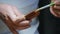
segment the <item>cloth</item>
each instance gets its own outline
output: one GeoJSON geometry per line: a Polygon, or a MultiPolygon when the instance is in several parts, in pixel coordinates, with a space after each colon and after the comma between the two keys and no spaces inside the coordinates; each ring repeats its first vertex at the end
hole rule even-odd
{"type": "MultiPolygon", "coordinates": [[[[8,4],[14,6],[16,6],[20,12],[26,15],[27,14],[33,10],[37,9],[38,7],[38,1],[40,0],[0,0],[0,3],[8,4]]],[[[37,18],[34,18],[31,23],[31,27],[30,27],[26,29],[17,31],[20,33],[18,34],[39,34],[37,30],[39,23],[37,18]],[[36,31],[37,31],[37,32],[36,33],[36,31]]],[[[8,28],[3,22],[4,21],[0,21],[0,34],[10,34],[11,32],[8,28]]]]}
{"type": "MultiPolygon", "coordinates": [[[[38,29],[41,34],[60,34],[60,18],[55,17],[55,16],[50,13],[50,9],[48,8],[45,9],[40,11],[39,20],[40,21],[39,28],[38,29]]],[[[51,0],[40,0],[39,3],[39,7],[44,6],[50,3],[51,0]]]]}

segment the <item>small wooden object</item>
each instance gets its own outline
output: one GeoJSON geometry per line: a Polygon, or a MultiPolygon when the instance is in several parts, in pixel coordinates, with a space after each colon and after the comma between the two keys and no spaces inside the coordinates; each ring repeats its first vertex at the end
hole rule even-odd
{"type": "MultiPolygon", "coordinates": [[[[19,34],[14,27],[14,23],[12,21],[9,17],[10,16],[6,16],[0,13],[0,17],[2,21],[3,19],[3,21],[9,28],[13,34],[19,34]]],[[[53,3],[50,4],[45,6],[33,11],[25,16],[26,18],[26,20],[30,20],[39,15],[40,12],[38,11],[44,9],[53,5],[55,4],[53,3]]]]}

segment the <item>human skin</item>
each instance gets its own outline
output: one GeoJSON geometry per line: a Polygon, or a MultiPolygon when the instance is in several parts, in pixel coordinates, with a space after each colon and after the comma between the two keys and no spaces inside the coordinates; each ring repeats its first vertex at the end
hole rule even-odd
{"type": "Polygon", "coordinates": [[[9,16],[9,17],[13,22],[15,26],[14,27],[19,30],[25,29],[29,27],[30,27],[30,21],[26,20],[25,19],[25,15],[21,14],[15,6],[13,6],[5,4],[0,4],[0,14],[3,14],[5,16],[9,16]],[[21,21],[18,23],[15,21],[17,20],[21,21]]]}
{"type": "Polygon", "coordinates": [[[56,17],[60,18],[60,0],[50,0],[56,4],[50,7],[50,12],[56,17]]]}

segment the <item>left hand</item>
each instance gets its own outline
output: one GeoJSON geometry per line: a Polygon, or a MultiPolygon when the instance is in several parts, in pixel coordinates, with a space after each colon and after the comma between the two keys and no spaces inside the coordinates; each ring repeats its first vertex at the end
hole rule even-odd
{"type": "Polygon", "coordinates": [[[50,0],[55,3],[55,5],[50,7],[50,12],[55,16],[60,18],[60,0],[50,0]]]}
{"type": "Polygon", "coordinates": [[[22,30],[30,27],[30,20],[26,20],[25,15],[18,11],[18,9],[14,6],[6,4],[0,4],[0,17],[3,15],[5,17],[1,17],[5,19],[3,20],[8,22],[6,22],[7,26],[9,24],[10,26],[9,21],[6,20],[8,20],[12,21],[12,23],[16,30],[22,30]],[[6,19],[9,18],[6,16],[9,16],[10,19],[6,19]]]}

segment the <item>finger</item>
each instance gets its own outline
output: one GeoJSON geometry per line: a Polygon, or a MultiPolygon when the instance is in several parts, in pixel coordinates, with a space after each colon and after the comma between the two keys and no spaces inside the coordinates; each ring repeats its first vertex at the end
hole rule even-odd
{"type": "Polygon", "coordinates": [[[60,17],[60,11],[59,10],[54,8],[55,7],[50,7],[50,11],[54,16],[59,17],[60,17]]]}
{"type": "Polygon", "coordinates": [[[31,22],[26,20],[21,22],[18,24],[19,25],[14,27],[19,30],[25,29],[29,27],[30,27],[30,23],[28,22],[31,22]]]}
{"type": "Polygon", "coordinates": [[[25,21],[20,22],[19,25],[23,26],[27,26],[30,25],[30,21],[25,20],[25,21]]]}
{"type": "Polygon", "coordinates": [[[13,11],[12,7],[10,6],[9,5],[6,9],[7,15],[12,19],[10,20],[15,21],[17,17],[16,16],[14,12],[13,11]]]}
{"type": "Polygon", "coordinates": [[[55,10],[56,9],[59,9],[60,11],[60,6],[54,5],[55,10]]]}
{"type": "Polygon", "coordinates": [[[13,8],[13,6],[10,6],[10,5],[3,5],[0,7],[5,10],[0,10],[1,13],[5,15],[8,15],[10,19],[11,18],[12,21],[16,21],[17,19],[19,20],[19,19],[21,20],[21,19],[24,19],[24,15],[20,14],[17,10],[16,8],[13,8]],[[14,12],[14,10],[16,11],[14,12]],[[18,14],[19,16],[17,16],[18,14]],[[15,9],[13,10],[13,9],[15,9]],[[5,8],[6,8],[6,9],[5,8]]]}
{"type": "Polygon", "coordinates": [[[1,10],[0,11],[3,15],[5,15],[9,16],[9,19],[10,17],[13,22],[16,18],[16,16],[13,11],[11,6],[9,5],[1,4],[3,5],[0,5],[1,10]]]}
{"type": "Polygon", "coordinates": [[[7,19],[7,13],[4,9],[0,8],[0,17],[3,19],[7,19]]]}
{"type": "Polygon", "coordinates": [[[23,15],[21,12],[20,13],[16,7],[12,7],[12,8],[14,11],[14,12],[16,15],[17,16],[23,15]]]}
{"type": "Polygon", "coordinates": [[[25,20],[25,21],[20,22],[15,24],[17,26],[22,27],[30,25],[30,21],[25,20]]]}
{"type": "Polygon", "coordinates": [[[12,7],[16,16],[17,16],[17,21],[24,20],[25,19],[25,15],[24,15],[18,11],[19,10],[15,7],[12,7]]]}

